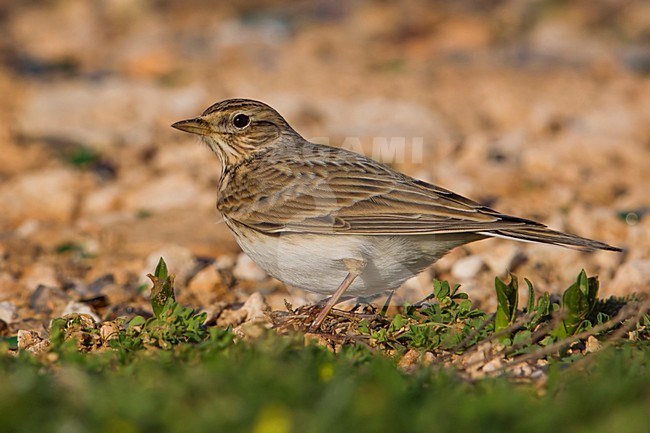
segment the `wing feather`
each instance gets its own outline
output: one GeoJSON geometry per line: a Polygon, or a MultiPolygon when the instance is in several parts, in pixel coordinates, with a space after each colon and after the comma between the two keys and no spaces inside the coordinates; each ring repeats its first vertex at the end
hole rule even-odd
{"type": "Polygon", "coordinates": [[[291,232],[312,233],[382,235],[408,235],[471,232],[513,229],[528,225],[545,227],[531,221],[504,215],[445,189],[411,178],[355,153],[346,152],[346,158],[340,158],[340,148],[331,151],[320,149],[307,160],[286,152],[252,160],[236,169],[221,186],[218,207],[225,217],[261,232],[276,234],[291,232]]]}

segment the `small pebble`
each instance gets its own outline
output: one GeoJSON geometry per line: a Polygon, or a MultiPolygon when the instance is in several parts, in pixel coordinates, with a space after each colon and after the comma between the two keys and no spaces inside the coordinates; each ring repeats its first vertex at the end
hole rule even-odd
{"type": "Polygon", "coordinates": [[[245,302],[241,309],[247,312],[246,321],[252,321],[261,318],[266,318],[265,312],[267,311],[268,307],[262,295],[258,292],[253,292],[245,302]]]}
{"type": "Polygon", "coordinates": [[[54,287],[58,286],[59,282],[57,278],[56,273],[53,267],[46,264],[36,263],[26,270],[21,278],[22,282],[28,289],[32,291],[38,288],[40,285],[54,287]]]}
{"type": "Polygon", "coordinates": [[[209,265],[195,274],[187,284],[187,292],[193,295],[201,305],[206,306],[214,304],[222,293],[225,291],[221,275],[214,265],[209,265]]]}
{"type": "Polygon", "coordinates": [[[86,304],[74,301],[70,301],[65,307],[60,316],[65,316],[71,314],[84,314],[90,316],[94,321],[98,323],[102,322],[101,318],[86,304]]]}
{"type": "Polygon", "coordinates": [[[58,310],[63,309],[66,304],[70,301],[70,296],[57,287],[46,286],[44,285],[39,285],[30,297],[30,303],[33,310],[38,313],[50,313],[54,310],[58,310]]]}
{"type": "Polygon", "coordinates": [[[0,320],[1,320],[8,324],[11,324],[17,316],[16,312],[17,308],[14,303],[7,301],[3,301],[5,302],[0,302],[0,320]]]}
{"type": "Polygon", "coordinates": [[[36,355],[45,352],[49,349],[50,344],[49,340],[46,340],[39,336],[39,334],[35,331],[23,330],[19,330],[17,334],[18,344],[18,350],[24,350],[36,355]]]}
{"type": "Polygon", "coordinates": [[[480,255],[472,255],[460,259],[456,261],[452,267],[451,272],[454,277],[460,280],[470,280],[474,278],[480,271],[483,267],[484,263],[480,255]]]}
{"type": "Polygon", "coordinates": [[[262,281],[268,278],[267,274],[252,261],[248,256],[242,253],[238,256],[237,263],[233,271],[234,276],[238,279],[245,280],[258,281],[262,281]]]}
{"type": "Polygon", "coordinates": [[[522,257],[520,245],[514,242],[501,242],[488,251],[481,254],[481,258],[490,270],[496,275],[501,276],[512,270],[519,257],[522,257]]]}

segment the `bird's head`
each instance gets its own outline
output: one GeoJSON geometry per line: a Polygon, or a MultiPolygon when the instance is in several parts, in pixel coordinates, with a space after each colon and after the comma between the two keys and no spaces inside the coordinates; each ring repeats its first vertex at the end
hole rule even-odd
{"type": "Polygon", "coordinates": [[[225,169],[247,159],[256,153],[272,146],[285,135],[298,135],[278,112],[269,106],[261,102],[245,99],[229,99],[214,104],[204,111],[201,116],[177,122],[170,126],[180,130],[199,135],[212,151],[216,153],[225,169]]]}

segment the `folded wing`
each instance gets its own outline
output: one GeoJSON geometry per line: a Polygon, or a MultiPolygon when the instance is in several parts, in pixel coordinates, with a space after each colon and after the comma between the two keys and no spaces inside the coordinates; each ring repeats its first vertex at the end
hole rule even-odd
{"type": "Polygon", "coordinates": [[[603,243],[551,230],[542,224],[529,220],[499,213],[487,207],[445,189],[408,177],[374,161],[352,152],[346,153],[346,158],[340,158],[340,149],[320,148],[308,158],[297,158],[291,154],[279,154],[263,160],[273,160],[274,164],[237,166],[238,173],[221,186],[218,209],[229,219],[266,234],[299,233],[314,233],[340,235],[415,235],[472,232],[483,235],[554,244],[586,250],[615,248],[603,243]]]}

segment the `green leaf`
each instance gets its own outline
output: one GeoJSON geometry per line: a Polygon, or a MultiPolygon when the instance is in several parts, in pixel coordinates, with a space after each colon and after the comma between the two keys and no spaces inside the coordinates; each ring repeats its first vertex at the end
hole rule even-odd
{"type": "Polygon", "coordinates": [[[402,315],[398,314],[393,318],[393,320],[390,326],[390,330],[392,331],[396,331],[402,328],[406,322],[406,321],[402,315]]]}
{"type": "Polygon", "coordinates": [[[561,338],[576,333],[596,304],[599,285],[597,277],[588,277],[583,269],[578,276],[576,282],[569,287],[564,293],[562,299],[562,310],[565,317],[560,325],[554,334],[561,338]]]}
{"type": "Polygon", "coordinates": [[[450,288],[449,283],[445,280],[446,281],[442,281],[435,279],[434,280],[434,292],[436,299],[440,301],[441,300],[449,296],[450,292],[450,288]]]}
{"type": "Polygon", "coordinates": [[[523,330],[516,333],[513,338],[513,344],[516,345],[521,345],[530,344],[531,342],[531,337],[532,333],[527,330],[523,330]]]}
{"type": "Polygon", "coordinates": [[[531,313],[534,309],[535,305],[535,291],[533,285],[529,279],[525,278],[524,279],[525,283],[526,282],[528,289],[528,295],[529,293],[527,308],[527,313],[531,313]]]}
{"type": "Polygon", "coordinates": [[[145,324],[146,323],[146,319],[144,317],[137,315],[130,320],[128,324],[129,327],[140,326],[145,324]]]}
{"type": "Polygon", "coordinates": [[[551,310],[551,305],[550,294],[546,291],[537,301],[535,308],[535,312],[539,319],[550,314],[551,310]]]}
{"type": "Polygon", "coordinates": [[[154,314],[157,318],[162,317],[163,313],[171,304],[175,302],[174,287],[173,289],[174,278],[173,274],[168,274],[167,266],[162,257],[161,257],[155,271],[155,275],[148,274],[153,284],[151,291],[151,303],[154,314]]]}
{"type": "Polygon", "coordinates": [[[587,280],[587,300],[589,305],[589,309],[588,314],[593,310],[598,300],[599,282],[597,277],[589,277],[587,280]]]}
{"type": "Polygon", "coordinates": [[[516,316],[518,303],[518,282],[516,276],[510,273],[510,282],[506,284],[496,276],[495,281],[495,286],[497,297],[497,309],[495,319],[495,332],[505,329],[513,323],[516,316]]]}
{"type": "Polygon", "coordinates": [[[18,348],[18,339],[17,335],[13,335],[15,336],[1,337],[0,339],[3,343],[7,344],[8,348],[9,349],[13,350],[18,348]]]}
{"type": "Polygon", "coordinates": [[[162,280],[166,279],[168,276],[168,269],[166,263],[162,257],[161,257],[156,267],[154,274],[156,277],[162,280]]]}
{"type": "Polygon", "coordinates": [[[454,299],[458,298],[465,299],[469,296],[468,295],[459,291],[459,290],[461,286],[460,284],[456,283],[450,292],[450,297],[454,298],[454,299]]]}
{"type": "Polygon", "coordinates": [[[100,153],[91,148],[87,147],[79,147],[70,152],[66,156],[67,162],[75,166],[80,167],[84,167],[93,164],[101,159],[100,153]]]}
{"type": "Polygon", "coordinates": [[[50,339],[52,346],[57,347],[61,346],[63,344],[65,337],[65,331],[67,323],[67,320],[63,318],[56,318],[52,320],[50,330],[50,339]]]}

